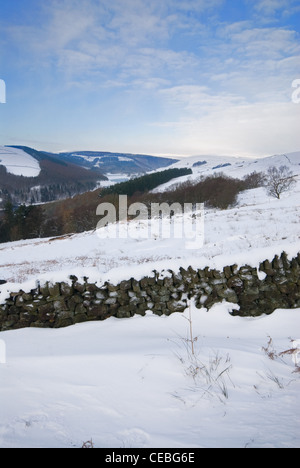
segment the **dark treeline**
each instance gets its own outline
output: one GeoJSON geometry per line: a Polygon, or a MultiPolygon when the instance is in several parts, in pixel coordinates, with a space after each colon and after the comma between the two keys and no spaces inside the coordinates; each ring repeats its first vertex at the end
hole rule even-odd
{"type": "Polygon", "coordinates": [[[44,214],[41,206],[30,206],[22,205],[15,209],[13,205],[9,200],[5,205],[4,213],[0,222],[0,242],[7,242],[16,241],[22,239],[32,239],[42,237],[42,228],[44,220],[44,214]]]}
{"type": "Polygon", "coordinates": [[[176,168],[172,169],[169,169],[135,178],[125,182],[119,183],[110,187],[103,189],[100,194],[101,198],[112,194],[133,196],[134,194],[139,193],[141,194],[149,191],[159,186],[179,177],[192,174],[192,170],[185,168],[176,168]]]}

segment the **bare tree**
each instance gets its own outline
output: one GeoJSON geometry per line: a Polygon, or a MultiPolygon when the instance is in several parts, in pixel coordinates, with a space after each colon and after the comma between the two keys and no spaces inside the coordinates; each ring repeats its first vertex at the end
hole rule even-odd
{"type": "Polygon", "coordinates": [[[281,166],[278,168],[273,166],[268,169],[266,180],[266,187],[268,194],[278,199],[280,199],[281,194],[290,190],[291,190],[296,181],[294,176],[287,166],[281,166]]]}

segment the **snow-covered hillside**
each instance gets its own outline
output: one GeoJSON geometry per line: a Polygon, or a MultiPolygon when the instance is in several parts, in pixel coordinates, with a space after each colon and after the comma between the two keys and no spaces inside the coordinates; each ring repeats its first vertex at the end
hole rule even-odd
{"type": "Polygon", "coordinates": [[[20,149],[0,146],[0,165],[6,167],[8,173],[19,176],[30,177],[36,177],[40,174],[40,170],[39,162],[34,158],[20,149]]]}
{"type": "MultiPolygon", "coordinates": [[[[172,448],[221,447],[300,447],[299,421],[300,417],[299,391],[300,387],[300,309],[275,311],[272,315],[255,318],[234,317],[229,313],[237,306],[225,302],[216,305],[209,311],[191,306],[191,311],[166,317],[158,317],[149,312],[145,316],[119,320],[113,317],[105,321],[80,324],[65,329],[51,330],[25,329],[0,333],[0,447],[80,447],[91,438],[95,447],[108,448],[168,447],[172,448]],[[195,354],[191,352],[189,313],[191,312],[195,354]]],[[[140,231],[140,236],[119,239],[98,237],[96,231],[53,239],[39,239],[0,245],[0,279],[8,280],[8,284],[0,286],[0,304],[12,291],[29,290],[36,286],[36,280],[55,281],[67,280],[69,275],[86,276],[100,284],[107,280],[114,282],[132,277],[139,278],[152,272],[191,266],[217,268],[233,264],[258,266],[259,262],[286,251],[290,258],[300,252],[300,179],[298,175],[296,185],[279,200],[269,197],[264,187],[240,193],[237,205],[227,210],[204,209],[204,245],[195,251],[186,249],[185,239],[161,239],[155,234],[146,239],[140,222],[132,222],[140,231]]],[[[222,159],[223,163],[233,164],[219,169],[237,177],[254,171],[267,170],[266,161],[232,161],[222,159]]],[[[288,165],[299,175],[300,153],[290,155],[268,158],[270,165],[288,165]]],[[[222,163],[214,159],[207,173],[218,170],[212,168],[222,163]]],[[[196,166],[193,177],[199,177],[203,166],[196,166]]]]}
{"type": "MultiPolygon", "coordinates": [[[[202,155],[183,158],[178,162],[169,167],[172,168],[180,168],[185,167],[192,168],[194,174],[177,179],[175,185],[186,180],[195,180],[202,176],[205,177],[221,172],[230,177],[241,178],[254,172],[261,172],[266,173],[270,166],[278,167],[286,165],[293,174],[300,175],[300,151],[298,152],[276,155],[258,159],[227,156],[222,156],[202,155]]],[[[174,185],[174,181],[171,181],[154,190],[154,192],[163,191],[168,189],[174,185]]]]}
{"type": "MultiPolygon", "coordinates": [[[[131,276],[141,277],[150,273],[155,269],[160,270],[175,269],[191,266],[200,268],[208,266],[217,268],[234,263],[241,265],[246,263],[255,266],[267,258],[272,259],[274,255],[284,250],[291,255],[297,254],[300,250],[300,181],[298,176],[298,182],[293,191],[283,194],[280,200],[268,196],[264,188],[253,189],[241,193],[237,205],[228,210],[204,209],[204,245],[196,250],[187,250],[185,239],[163,239],[154,234],[146,239],[141,229],[141,235],[124,238],[99,238],[96,231],[92,231],[60,238],[30,240],[0,245],[0,279],[4,279],[10,283],[2,291],[2,298],[10,288],[27,287],[23,283],[29,281],[27,288],[34,287],[36,279],[43,280],[66,280],[70,274],[74,274],[81,278],[85,276],[100,283],[106,280],[118,281],[131,276]]],[[[135,226],[142,229],[137,221],[135,226]]]]}
{"type": "Polygon", "coordinates": [[[139,154],[114,153],[99,151],[77,151],[79,152],[61,153],[55,155],[58,159],[92,170],[100,170],[104,175],[121,173],[125,176],[129,177],[134,174],[142,174],[154,170],[162,170],[178,159],[139,154]]]}
{"type": "Polygon", "coordinates": [[[176,167],[193,167],[194,172],[206,174],[215,171],[221,171],[229,174],[233,177],[241,177],[254,171],[264,171],[269,167],[273,165],[278,166],[285,165],[289,167],[297,173],[300,173],[300,151],[291,153],[270,156],[256,159],[252,158],[245,158],[229,156],[207,155],[193,156],[182,159],[171,166],[171,168],[176,167]]]}

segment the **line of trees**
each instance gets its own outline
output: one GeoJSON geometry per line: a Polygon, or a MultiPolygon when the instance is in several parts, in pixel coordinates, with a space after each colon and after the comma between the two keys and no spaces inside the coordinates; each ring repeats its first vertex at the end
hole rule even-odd
{"type": "Polygon", "coordinates": [[[9,200],[5,205],[3,216],[0,223],[0,243],[16,241],[22,239],[32,239],[41,237],[44,218],[44,213],[41,206],[32,206],[21,205],[16,209],[9,200]]]}
{"type": "Polygon", "coordinates": [[[168,169],[163,171],[157,172],[132,179],[128,181],[120,183],[104,189],[101,191],[100,196],[102,198],[108,195],[115,194],[133,196],[136,192],[141,194],[149,191],[159,186],[168,182],[173,179],[192,174],[192,170],[187,168],[175,168],[173,169],[168,169]]]}

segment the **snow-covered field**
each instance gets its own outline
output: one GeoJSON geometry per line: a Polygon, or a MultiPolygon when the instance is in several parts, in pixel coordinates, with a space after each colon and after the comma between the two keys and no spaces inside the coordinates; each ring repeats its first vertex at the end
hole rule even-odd
{"type": "Polygon", "coordinates": [[[300,310],[278,310],[273,315],[254,319],[231,317],[229,304],[216,305],[208,314],[205,310],[192,310],[193,337],[199,337],[195,344],[195,358],[190,353],[189,332],[188,313],[162,317],[151,315],[120,320],[112,318],[104,322],[86,323],[65,329],[51,330],[28,329],[1,333],[1,338],[6,344],[6,365],[0,365],[1,390],[0,447],[80,447],[91,438],[96,448],[125,448],[266,447],[300,447],[300,407],[299,402],[300,374],[295,372],[295,362],[299,362],[296,352],[279,356],[281,352],[300,347],[300,310]],[[273,361],[267,354],[275,353],[273,361]]]}
{"type": "Polygon", "coordinates": [[[30,177],[37,177],[40,173],[40,167],[38,161],[28,154],[22,150],[15,148],[11,148],[3,146],[0,146],[0,164],[6,167],[8,173],[19,176],[30,177]]]}
{"type": "MultiPolygon", "coordinates": [[[[300,375],[296,370],[300,363],[300,310],[278,310],[271,315],[258,318],[244,318],[230,316],[234,304],[221,303],[210,310],[191,308],[195,354],[192,354],[189,332],[189,312],[160,318],[151,314],[120,320],[111,318],[104,322],[93,322],[57,330],[27,329],[0,333],[0,447],[81,447],[85,441],[92,439],[95,447],[113,448],[164,447],[300,447],[300,405],[299,401],[300,375]]],[[[184,239],[161,239],[155,236],[149,238],[99,239],[95,231],[56,239],[43,239],[0,245],[0,278],[10,282],[1,287],[0,302],[12,291],[34,288],[36,280],[66,280],[70,274],[89,277],[91,281],[118,281],[133,276],[137,278],[156,270],[189,266],[218,268],[236,263],[258,266],[259,262],[285,251],[291,257],[300,252],[300,182],[280,200],[269,198],[263,188],[242,192],[236,206],[224,211],[205,209],[205,243],[199,250],[186,250],[184,239]]],[[[300,174],[300,152],[292,158],[291,166],[295,174],[300,174]]],[[[276,164],[281,164],[285,157],[276,157],[276,164]]],[[[253,166],[249,163],[248,172],[253,172],[253,166]]],[[[255,166],[266,166],[258,161],[255,166]]],[[[237,166],[236,171],[247,170],[237,166]]]]}

